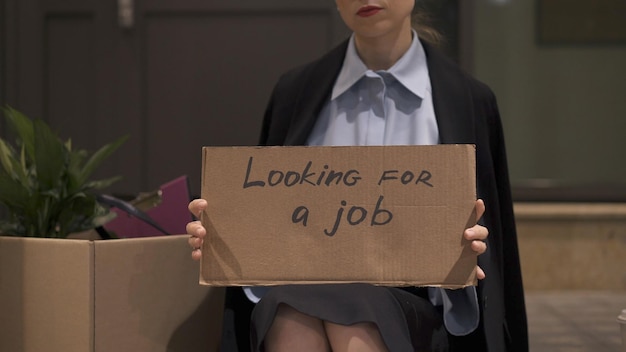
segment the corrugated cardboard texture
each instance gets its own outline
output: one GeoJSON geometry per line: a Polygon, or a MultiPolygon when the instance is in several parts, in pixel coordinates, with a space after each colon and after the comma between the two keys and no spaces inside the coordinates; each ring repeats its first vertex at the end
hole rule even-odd
{"type": "Polygon", "coordinates": [[[384,285],[424,285],[457,288],[475,284],[476,256],[462,236],[465,228],[475,223],[475,149],[473,145],[439,145],[431,146],[335,147],[203,147],[202,197],[210,204],[201,219],[208,232],[203,247],[200,282],[209,285],[271,285],[295,283],[363,282],[384,285]]]}
{"type": "Polygon", "coordinates": [[[17,351],[28,352],[51,351],[92,351],[93,339],[93,259],[93,247],[90,241],[0,237],[0,313],[0,351],[17,351]]]}
{"type": "Polygon", "coordinates": [[[175,236],[101,241],[18,238],[0,237],[0,347],[0,351],[42,352],[175,351],[218,351],[223,309],[223,289],[203,287],[197,284],[198,267],[190,258],[186,235],[175,236]]]}

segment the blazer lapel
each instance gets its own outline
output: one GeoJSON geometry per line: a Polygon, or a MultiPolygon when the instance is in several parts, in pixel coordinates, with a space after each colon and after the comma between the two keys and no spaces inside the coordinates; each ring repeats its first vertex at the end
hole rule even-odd
{"type": "Polygon", "coordinates": [[[435,113],[437,119],[441,144],[461,144],[466,143],[471,144],[475,143],[475,139],[473,105],[471,94],[465,84],[466,80],[462,73],[457,66],[427,43],[422,42],[426,52],[428,65],[432,88],[433,102],[435,113]]]}
{"type": "Polygon", "coordinates": [[[333,86],[341,68],[347,47],[348,41],[346,40],[326,55],[313,64],[307,74],[307,81],[303,84],[303,88],[297,96],[295,105],[291,119],[292,123],[289,127],[285,140],[285,145],[302,145],[306,144],[307,139],[321,110],[330,97],[333,86]]]}

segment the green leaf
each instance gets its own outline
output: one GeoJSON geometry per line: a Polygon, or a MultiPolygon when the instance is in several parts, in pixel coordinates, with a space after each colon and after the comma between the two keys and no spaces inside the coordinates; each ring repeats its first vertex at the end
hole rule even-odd
{"type": "Polygon", "coordinates": [[[30,194],[25,187],[5,173],[0,173],[0,202],[6,205],[8,209],[11,213],[20,213],[27,207],[30,194]]]}
{"type": "Polygon", "coordinates": [[[118,181],[123,177],[120,176],[110,178],[101,180],[93,181],[91,181],[85,184],[85,189],[103,189],[109,186],[118,181]]]}
{"type": "Polygon", "coordinates": [[[31,160],[35,160],[35,151],[34,130],[32,121],[22,113],[10,107],[3,108],[6,119],[13,128],[17,134],[19,140],[25,148],[31,160]]]}
{"type": "Polygon", "coordinates": [[[25,187],[29,187],[29,182],[28,178],[27,171],[23,166],[23,159],[24,149],[22,149],[21,159],[17,159],[15,154],[13,150],[10,145],[6,144],[1,138],[0,141],[0,163],[3,167],[4,171],[0,168],[0,172],[4,172],[6,174],[11,178],[21,183],[21,185],[25,187]]]}
{"type": "Polygon", "coordinates": [[[84,182],[82,180],[82,166],[84,162],[88,155],[87,151],[83,150],[76,151],[72,151],[70,154],[70,158],[67,171],[68,183],[67,189],[70,194],[77,192],[80,188],[84,186],[84,182]]]}
{"type": "Polygon", "coordinates": [[[128,138],[128,136],[122,136],[115,141],[106,145],[102,147],[92,155],[85,165],[81,172],[81,175],[79,179],[79,183],[84,183],[90,177],[93,172],[101,163],[105,159],[112,153],[122,145],[128,138]]]}
{"type": "Polygon", "coordinates": [[[61,141],[43,121],[38,120],[34,122],[35,142],[35,162],[37,173],[37,179],[40,185],[41,189],[48,189],[56,187],[59,182],[62,172],[66,165],[66,159],[67,151],[64,145],[61,141]]]}
{"type": "Polygon", "coordinates": [[[7,145],[0,137],[0,162],[7,174],[11,175],[14,173],[13,168],[14,153],[13,152],[9,145],[7,145]]]}

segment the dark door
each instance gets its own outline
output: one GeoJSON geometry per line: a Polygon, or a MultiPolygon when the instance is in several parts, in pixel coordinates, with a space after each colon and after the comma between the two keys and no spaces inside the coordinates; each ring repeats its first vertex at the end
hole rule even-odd
{"type": "Polygon", "coordinates": [[[71,137],[74,146],[92,150],[122,135],[130,135],[128,142],[106,163],[97,176],[105,177],[120,175],[125,178],[108,191],[122,196],[155,189],[163,183],[185,173],[190,177],[192,194],[200,195],[201,147],[207,145],[252,145],[256,143],[264,108],[272,87],[282,71],[316,57],[346,37],[347,32],[337,13],[334,0],[299,1],[287,0],[239,0],[235,1],[185,0],[5,0],[5,92],[6,102],[31,116],[45,119],[65,138],[71,137]]]}

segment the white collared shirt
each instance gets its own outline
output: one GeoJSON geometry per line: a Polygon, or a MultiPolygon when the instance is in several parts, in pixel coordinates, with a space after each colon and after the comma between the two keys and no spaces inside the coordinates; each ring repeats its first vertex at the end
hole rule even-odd
{"type": "Polygon", "coordinates": [[[439,144],[439,135],[431,95],[431,87],[424,50],[414,31],[412,44],[404,55],[388,70],[373,71],[368,69],[358,55],[354,41],[354,36],[351,37],[343,64],[332,91],[331,100],[324,106],[308,140],[308,145],[425,145],[439,144]]]}

